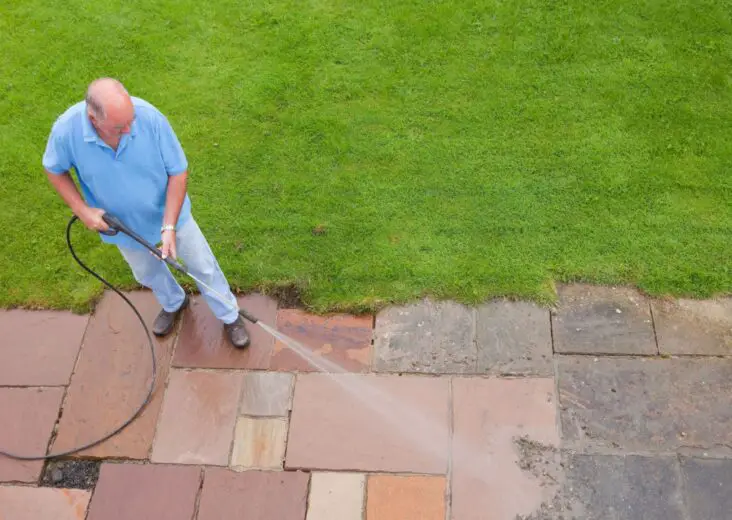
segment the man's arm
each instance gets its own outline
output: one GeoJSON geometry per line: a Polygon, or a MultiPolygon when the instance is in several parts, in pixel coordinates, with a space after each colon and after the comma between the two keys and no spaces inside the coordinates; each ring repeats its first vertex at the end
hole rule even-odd
{"type": "Polygon", "coordinates": [[[180,174],[168,176],[168,185],[166,195],[166,203],[164,213],[163,224],[175,226],[178,220],[179,216],[185,197],[187,189],[187,184],[188,172],[186,171],[180,174]]]}
{"type": "Polygon", "coordinates": [[[68,172],[56,175],[46,170],[46,174],[49,181],[71,210],[84,224],[89,229],[100,231],[108,230],[108,226],[102,218],[104,210],[97,208],[92,208],[87,205],[81,196],[73,180],[68,172]]]}
{"type": "MultiPolygon", "coordinates": [[[[158,119],[159,144],[168,177],[168,183],[162,225],[167,226],[176,226],[184,202],[187,189],[188,167],[187,159],[180,143],[172,127],[166,117],[161,115],[158,119]]],[[[166,230],[161,235],[162,242],[161,251],[164,258],[171,257],[176,259],[176,234],[174,230],[166,230]]]]}
{"type": "MultiPolygon", "coordinates": [[[[164,211],[163,224],[172,226],[176,225],[185,197],[187,189],[187,183],[188,171],[182,173],[168,176],[168,185],[166,195],[166,202],[164,211]]],[[[162,243],[161,250],[163,258],[171,257],[177,259],[176,237],[176,233],[174,229],[164,231],[161,236],[162,243]]]]}

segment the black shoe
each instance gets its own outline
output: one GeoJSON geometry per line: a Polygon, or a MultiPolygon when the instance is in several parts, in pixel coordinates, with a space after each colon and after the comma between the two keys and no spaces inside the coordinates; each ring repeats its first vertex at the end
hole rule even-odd
{"type": "Polygon", "coordinates": [[[173,329],[178,315],[189,305],[189,298],[186,293],[184,301],[180,307],[176,311],[168,312],[162,309],[156,318],[153,325],[153,333],[157,336],[164,336],[170,333],[173,329]]]}
{"type": "Polygon", "coordinates": [[[237,316],[236,321],[230,324],[224,324],[224,327],[227,333],[229,339],[233,346],[240,348],[246,348],[250,343],[250,339],[245,329],[243,317],[237,316]]]}

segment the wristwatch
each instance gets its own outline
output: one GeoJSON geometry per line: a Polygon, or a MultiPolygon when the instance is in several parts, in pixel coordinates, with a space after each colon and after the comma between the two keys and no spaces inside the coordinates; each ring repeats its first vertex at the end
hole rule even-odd
{"type": "Polygon", "coordinates": [[[166,231],[175,231],[175,226],[171,224],[166,224],[161,227],[161,233],[165,232],[166,231]]]}

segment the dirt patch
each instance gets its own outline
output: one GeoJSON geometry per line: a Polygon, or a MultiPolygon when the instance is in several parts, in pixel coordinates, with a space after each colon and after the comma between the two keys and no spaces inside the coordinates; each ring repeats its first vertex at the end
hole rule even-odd
{"type": "Polygon", "coordinates": [[[562,453],[558,448],[535,441],[526,436],[514,438],[514,445],[519,455],[519,468],[530,473],[539,481],[541,486],[555,486],[557,491],[552,500],[542,503],[538,510],[529,515],[517,515],[514,520],[585,520],[583,509],[572,496],[567,487],[565,476],[565,463],[562,453]]]}
{"type": "Polygon", "coordinates": [[[514,520],[588,520],[583,511],[583,508],[568,496],[564,491],[560,491],[550,503],[543,503],[539,509],[530,515],[526,516],[522,515],[517,515],[514,520]]]}
{"type": "Polygon", "coordinates": [[[300,288],[293,284],[287,284],[285,285],[281,285],[268,287],[263,290],[263,293],[277,301],[280,308],[301,309],[304,307],[300,288]]]}
{"type": "Polygon", "coordinates": [[[48,462],[42,475],[40,485],[45,487],[68,488],[89,490],[94,488],[99,477],[100,461],[92,460],[65,460],[61,461],[52,461],[48,462]]]}
{"type": "Polygon", "coordinates": [[[514,444],[519,454],[519,467],[523,470],[529,472],[539,480],[542,486],[553,485],[559,484],[562,467],[561,454],[557,448],[534,441],[526,436],[514,439],[514,444]]]}

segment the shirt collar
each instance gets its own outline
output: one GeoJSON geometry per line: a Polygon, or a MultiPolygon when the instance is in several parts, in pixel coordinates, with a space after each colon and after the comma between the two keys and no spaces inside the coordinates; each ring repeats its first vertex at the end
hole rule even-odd
{"type": "Polygon", "coordinates": [[[84,108],[82,115],[82,121],[83,137],[85,142],[94,142],[98,140],[98,135],[91,122],[88,115],[87,105],[85,103],[84,108]]]}

